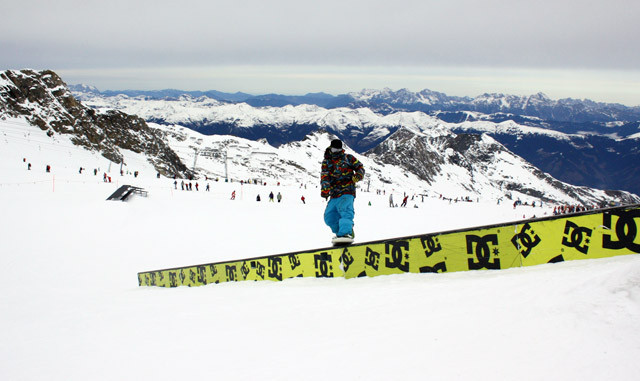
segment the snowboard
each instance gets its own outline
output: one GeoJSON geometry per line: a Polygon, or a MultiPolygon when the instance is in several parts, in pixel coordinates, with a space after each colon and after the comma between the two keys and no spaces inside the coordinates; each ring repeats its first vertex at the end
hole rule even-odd
{"type": "Polygon", "coordinates": [[[332,239],[332,242],[333,246],[344,246],[349,245],[354,242],[354,239],[353,238],[345,237],[336,237],[332,239]]]}

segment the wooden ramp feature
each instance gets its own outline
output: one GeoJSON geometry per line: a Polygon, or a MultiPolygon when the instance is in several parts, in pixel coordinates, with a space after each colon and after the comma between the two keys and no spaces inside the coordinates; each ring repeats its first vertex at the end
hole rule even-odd
{"type": "Polygon", "coordinates": [[[122,185],[112,194],[106,199],[108,200],[121,201],[125,201],[131,195],[135,193],[139,194],[145,197],[148,195],[148,192],[142,188],[137,187],[129,185],[122,185]]]}

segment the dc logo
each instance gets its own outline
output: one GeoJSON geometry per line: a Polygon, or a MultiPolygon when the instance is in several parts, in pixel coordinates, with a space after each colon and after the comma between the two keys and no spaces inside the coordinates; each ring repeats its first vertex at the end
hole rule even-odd
{"type": "Polygon", "coordinates": [[[424,236],[426,237],[421,237],[421,242],[427,258],[428,258],[436,252],[442,250],[442,248],[438,240],[438,238],[435,238],[431,236],[424,236]]]}
{"type": "Polygon", "coordinates": [[[333,273],[330,264],[332,260],[332,256],[326,252],[322,252],[322,253],[314,255],[314,263],[316,270],[316,277],[320,278],[325,277],[333,277],[333,273]]]}
{"type": "Polygon", "coordinates": [[[516,248],[516,249],[520,250],[520,254],[525,258],[529,255],[534,247],[538,245],[542,241],[539,237],[531,228],[530,224],[528,223],[523,226],[520,232],[513,237],[511,241],[516,248]],[[530,232],[526,231],[530,230],[530,232]]]}
{"type": "Polygon", "coordinates": [[[268,275],[270,278],[274,278],[278,280],[278,281],[282,281],[282,258],[280,257],[277,257],[273,258],[269,258],[268,264],[269,270],[268,275]]]}
{"type": "Polygon", "coordinates": [[[180,284],[184,284],[184,282],[186,278],[186,276],[184,272],[184,269],[181,269],[179,274],[180,284]]]}
{"type": "Polygon", "coordinates": [[[626,248],[635,253],[640,253],[640,244],[634,242],[637,237],[638,229],[635,218],[640,218],[640,210],[634,210],[632,211],[625,211],[613,213],[605,213],[603,216],[603,225],[610,230],[612,229],[612,215],[616,215],[618,218],[615,227],[615,233],[617,240],[612,240],[611,234],[603,234],[603,248],[617,250],[626,248]]]}
{"type": "Polygon", "coordinates": [[[565,227],[564,232],[565,236],[563,237],[562,244],[568,247],[572,247],[584,254],[587,254],[589,249],[590,239],[592,233],[592,229],[581,227],[570,221],[567,221],[565,227]]]}
{"type": "Polygon", "coordinates": [[[265,278],[265,274],[266,266],[259,262],[256,262],[255,266],[256,270],[256,274],[262,278],[263,279],[265,278]]]}
{"type": "Polygon", "coordinates": [[[447,272],[446,266],[446,262],[440,262],[433,266],[425,266],[420,268],[420,273],[436,273],[441,272],[439,273],[447,272]]]}
{"type": "Polygon", "coordinates": [[[498,239],[497,234],[489,234],[482,237],[475,235],[466,235],[467,251],[468,255],[475,255],[476,262],[473,257],[468,259],[469,270],[476,270],[485,268],[488,269],[500,269],[500,261],[497,257],[492,261],[490,261],[492,253],[496,256],[499,254],[498,245],[498,239]],[[492,250],[489,245],[489,244],[496,246],[492,250]]]}
{"type": "Polygon", "coordinates": [[[237,270],[235,265],[226,265],[225,267],[227,279],[227,281],[236,281],[237,276],[236,274],[237,270]]]}
{"type": "Polygon", "coordinates": [[[199,266],[197,267],[198,273],[198,281],[203,284],[205,285],[207,284],[206,277],[206,267],[204,266],[199,266]]]}
{"type": "Polygon", "coordinates": [[[368,247],[367,248],[365,254],[365,265],[369,266],[374,269],[377,270],[379,269],[380,257],[380,253],[374,251],[368,247]]]}
{"type": "Polygon", "coordinates": [[[246,261],[244,262],[241,268],[241,272],[244,278],[245,279],[246,279],[250,271],[250,268],[246,261]]]}
{"type": "Polygon", "coordinates": [[[301,265],[300,259],[299,259],[298,255],[292,254],[288,256],[288,257],[291,267],[292,270],[301,265]]]}
{"type": "Polygon", "coordinates": [[[170,287],[176,287],[178,286],[177,275],[175,272],[170,272],[169,275],[169,281],[170,287]]]}
{"type": "Polygon", "coordinates": [[[386,259],[385,264],[387,268],[396,268],[404,272],[409,272],[409,268],[408,255],[403,252],[403,250],[409,250],[409,241],[396,241],[392,242],[385,242],[385,254],[390,256],[386,259]]]}
{"type": "Polygon", "coordinates": [[[349,267],[353,264],[355,260],[353,256],[349,253],[348,249],[345,248],[340,258],[342,262],[343,266],[345,272],[348,271],[349,267]]]}

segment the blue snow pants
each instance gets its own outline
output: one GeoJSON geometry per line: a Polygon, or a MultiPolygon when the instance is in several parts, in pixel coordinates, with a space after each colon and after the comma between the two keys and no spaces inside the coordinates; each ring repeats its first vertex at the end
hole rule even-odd
{"type": "Polygon", "coordinates": [[[347,194],[339,197],[330,199],[325,209],[324,216],[325,223],[331,228],[332,232],[338,236],[342,236],[352,233],[354,222],[354,196],[347,194]]]}

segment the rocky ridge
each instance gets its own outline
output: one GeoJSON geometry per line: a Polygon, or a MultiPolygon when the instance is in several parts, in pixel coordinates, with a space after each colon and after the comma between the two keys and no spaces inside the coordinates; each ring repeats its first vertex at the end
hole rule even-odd
{"type": "Polygon", "coordinates": [[[173,150],[168,146],[162,133],[155,129],[150,128],[142,118],[113,110],[99,112],[85,106],[74,97],[60,77],[52,71],[37,71],[25,69],[18,71],[7,71],[0,73],[0,117],[24,118],[31,124],[37,126],[51,136],[55,134],[69,134],[74,144],[99,152],[106,158],[118,164],[123,160],[120,150],[124,149],[145,154],[158,172],[166,176],[187,177],[190,172],[173,150]]]}

